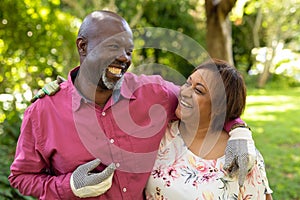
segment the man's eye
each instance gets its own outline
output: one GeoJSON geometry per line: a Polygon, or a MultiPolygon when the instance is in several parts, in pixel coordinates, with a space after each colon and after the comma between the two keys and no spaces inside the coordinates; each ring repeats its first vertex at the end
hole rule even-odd
{"type": "Polygon", "coordinates": [[[109,45],[110,48],[115,49],[119,49],[119,45],[115,44],[111,44],[113,45],[109,45]]]}
{"type": "Polygon", "coordinates": [[[129,50],[128,49],[126,53],[128,54],[126,55],[131,55],[133,51],[134,50],[130,49],[129,50]]]}

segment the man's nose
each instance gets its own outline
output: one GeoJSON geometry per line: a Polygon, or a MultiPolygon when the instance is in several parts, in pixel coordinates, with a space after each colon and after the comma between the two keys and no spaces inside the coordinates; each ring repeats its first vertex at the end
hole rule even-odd
{"type": "Polygon", "coordinates": [[[127,51],[122,51],[121,54],[116,58],[120,61],[123,62],[127,62],[131,60],[131,53],[125,52],[127,51]]]}

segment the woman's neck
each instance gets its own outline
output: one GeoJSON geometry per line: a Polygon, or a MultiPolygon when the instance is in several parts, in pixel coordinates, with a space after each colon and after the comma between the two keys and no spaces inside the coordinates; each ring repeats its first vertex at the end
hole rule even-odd
{"type": "Polygon", "coordinates": [[[179,128],[179,130],[186,144],[191,152],[200,157],[206,159],[216,159],[222,157],[224,154],[228,139],[229,139],[229,134],[222,130],[220,131],[216,131],[210,130],[209,126],[206,126],[198,127],[198,129],[194,129],[190,127],[183,123],[180,123],[179,128]]]}

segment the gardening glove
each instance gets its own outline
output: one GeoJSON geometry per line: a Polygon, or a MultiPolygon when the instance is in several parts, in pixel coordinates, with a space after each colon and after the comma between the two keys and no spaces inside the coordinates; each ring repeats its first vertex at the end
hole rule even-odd
{"type": "Polygon", "coordinates": [[[100,195],[104,193],[108,190],[109,190],[112,184],[112,180],[114,172],[116,168],[114,163],[111,164],[105,169],[101,172],[97,173],[92,173],[91,171],[97,167],[101,162],[98,158],[94,160],[89,162],[85,164],[81,165],[72,173],[70,181],[70,185],[73,192],[75,196],[82,198],[91,197],[95,197],[100,195]]]}
{"type": "Polygon", "coordinates": [[[244,126],[245,127],[238,127],[234,129],[229,132],[230,137],[228,141],[227,146],[225,150],[225,163],[223,167],[228,172],[230,177],[238,176],[238,182],[240,187],[242,187],[244,183],[246,177],[248,173],[254,165],[256,161],[256,155],[255,146],[250,129],[244,126]]]}
{"type": "Polygon", "coordinates": [[[60,88],[59,84],[65,81],[66,81],[63,77],[59,76],[58,75],[56,80],[51,82],[47,84],[41,89],[37,92],[37,93],[31,100],[32,103],[36,101],[39,98],[43,98],[46,94],[50,96],[53,95],[60,90],[60,88]]]}

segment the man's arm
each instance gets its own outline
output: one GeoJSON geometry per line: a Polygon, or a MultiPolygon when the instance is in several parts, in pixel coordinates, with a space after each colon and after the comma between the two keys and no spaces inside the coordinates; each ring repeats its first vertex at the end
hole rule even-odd
{"type": "Polygon", "coordinates": [[[15,158],[11,166],[11,173],[8,178],[12,187],[16,188],[24,195],[33,196],[42,199],[76,199],[76,196],[81,198],[97,196],[101,195],[111,187],[113,174],[115,169],[114,164],[109,165],[106,169],[98,173],[89,173],[100,164],[100,160],[98,159],[79,166],[75,171],[60,175],[54,175],[50,168],[51,162],[49,157],[44,154],[45,149],[41,143],[37,128],[38,127],[31,114],[32,110],[30,108],[25,111],[20,134],[17,145],[15,158]]]}
{"type": "Polygon", "coordinates": [[[11,186],[17,188],[23,195],[27,195],[36,197],[40,197],[43,199],[64,199],[70,198],[74,196],[70,187],[69,181],[71,176],[71,173],[66,174],[58,176],[52,176],[48,165],[49,161],[42,157],[42,151],[40,146],[39,148],[39,139],[35,132],[35,127],[34,123],[31,119],[31,110],[29,109],[25,111],[21,129],[21,133],[18,140],[16,151],[15,158],[11,166],[11,173],[9,179],[11,186]]]}

